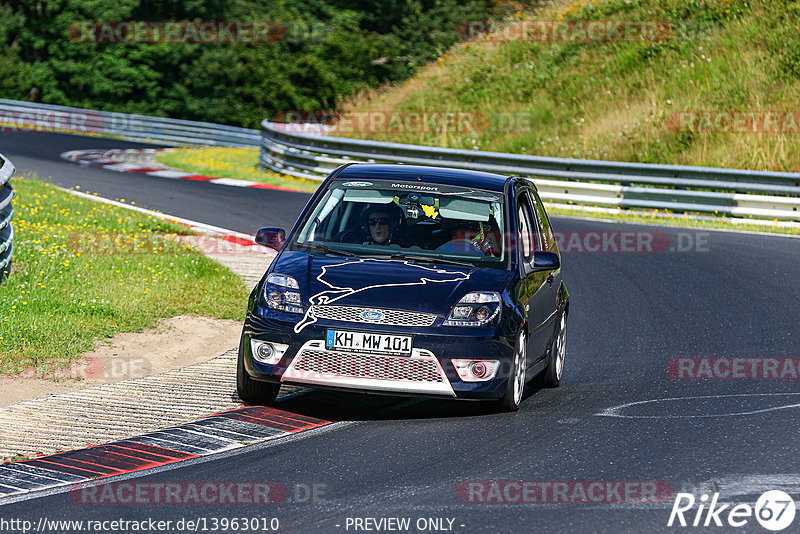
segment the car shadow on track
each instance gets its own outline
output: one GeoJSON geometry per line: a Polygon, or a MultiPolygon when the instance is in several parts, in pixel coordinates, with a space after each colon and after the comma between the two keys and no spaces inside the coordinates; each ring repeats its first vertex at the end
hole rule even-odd
{"type": "MultiPolygon", "coordinates": [[[[351,392],[329,391],[311,388],[280,398],[272,405],[276,408],[301,415],[332,421],[373,421],[452,418],[504,415],[497,401],[474,401],[395,396],[351,392]]],[[[540,389],[528,386],[525,391],[523,401],[536,394],[540,389]]]]}

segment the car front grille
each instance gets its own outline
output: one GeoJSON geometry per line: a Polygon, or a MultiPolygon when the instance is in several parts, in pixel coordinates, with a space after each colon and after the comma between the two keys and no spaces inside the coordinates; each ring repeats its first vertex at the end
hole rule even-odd
{"type": "Polygon", "coordinates": [[[294,368],[298,372],[340,377],[361,378],[375,380],[386,380],[441,383],[445,380],[434,360],[392,356],[361,354],[350,354],[319,350],[307,350],[295,357],[294,368]]]}
{"type": "Polygon", "coordinates": [[[316,318],[347,322],[381,325],[417,327],[429,327],[433,325],[437,316],[433,314],[378,308],[370,308],[351,306],[321,305],[312,306],[311,314],[316,318]],[[382,313],[383,317],[379,319],[366,319],[363,314],[375,311],[382,313]]]}
{"type": "Polygon", "coordinates": [[[456,395],[442,367],[436,357],[431,351],[421,348],[413,348],[411,356],[404,356],[336,351],[326,349],[324,340],[310,340],[300,348],[281,377],[281,382],[402,394],[419,394],[455,397],[456,395]]]}

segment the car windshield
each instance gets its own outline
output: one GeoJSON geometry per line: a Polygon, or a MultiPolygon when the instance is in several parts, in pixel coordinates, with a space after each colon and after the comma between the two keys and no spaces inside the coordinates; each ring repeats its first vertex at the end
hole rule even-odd
{"type": "Polygon", "coordinates": [[[461,187],[413,182],[369,181],[343,181],[333,182],[312,208],[289,246],[294,250],[369,256],[386,255],[418,261],[440,261],[484,267],[504,268],[507,262],[503,239],[505,222],[503,194],[461,187]]]}

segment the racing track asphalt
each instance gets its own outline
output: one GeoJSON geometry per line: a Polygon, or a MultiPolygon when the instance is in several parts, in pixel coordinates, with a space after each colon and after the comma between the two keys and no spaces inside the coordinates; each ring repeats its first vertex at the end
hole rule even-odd
{"type": "Polygon", "coordinates": [[[229,229],[254,234],[261,226],[276,225],[290,228],[308,200],[308,194],[271,190],[271,195],[262,195],[263,190],[249,189],[244,192],[228,186],[211,191],[201,182],[154,177],[139,174],[112,172],[97,168],[76,166],[60,158],[60,154],[72,149],[135,148],[157,148],[164,145],[144,144],[111,139],[38,132],[0,132],[0,152],[8,156],[16,166],[18,175],[34,170],[42,178],[56,185],[67,188],[79,186],[83,192],[89,191],[103,197],[136,202],[139,206],[229,229]]]}
{"type": "MultiPolygon", "coordinates": [[[[692,488],[703,494],[718,488],[721,501],[754,501],[762,491],[781,487],[800,498],[800,408],[763,410],[798,404],[798,380],[678,380],[668,377],[665,366],[672,357],[800,357],[798,239],[561,218],[553,218],[556,231],[661,232],[674,243],[700,239],[702,245],[686,252],[640,253],[563,253],[564,275],[571,297],[565,378],[559,389],[529,391],[518,414],[496,414],[483,404],[373,397],[376,407],[390,407],[372,416],[353,415],[350,406],[359,395],[312,391],[279,402],[279,408],[320,417],[352,422],[284,441],[252,447],[202,463],[191,463],[135,477],[139,482],[271,481],[293,488],[299,484],[324,484],[325,500],[264,505],[79,505],[64,493],[8,504],[0,508],[2,518],[99,519],[172,519],[206,517],[279,517],[282,532],[345,532],[346,518],[385,517],[454,518],[454,532],[665,532],[698,529],[666,527],[672,502],[653,507],[603,504],[478,504],[459,501],[455,490],[464,481],[664,481],[677,491],[692,488]],[[640,400],[709,396],[628,408],[626,412],[653,417],[636,419],[597,416],[608,408],[640,400]]],[[[136,146],[119,141],[58,135],[0,134],[0,148],[22,171],[33,170],[63,186],[77,185],[110,198],[125,197],[138,205],[245,232],[270,224],[291,226],[307,195],[155,178],[77,167],[58,160],[58,153],[71,149],[136,146]]],[[[763,531],[753,518],[741,532],[763,531]]]]}

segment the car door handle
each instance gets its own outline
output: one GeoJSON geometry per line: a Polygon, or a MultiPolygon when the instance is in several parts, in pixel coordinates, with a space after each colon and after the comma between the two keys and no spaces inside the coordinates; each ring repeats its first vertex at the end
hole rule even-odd
{"type": "Polygon", "coordinates": [[[549,285],[552,285],[554,278],[553,274],[549,274],[547,280],[546,280],[549,285]]]}

